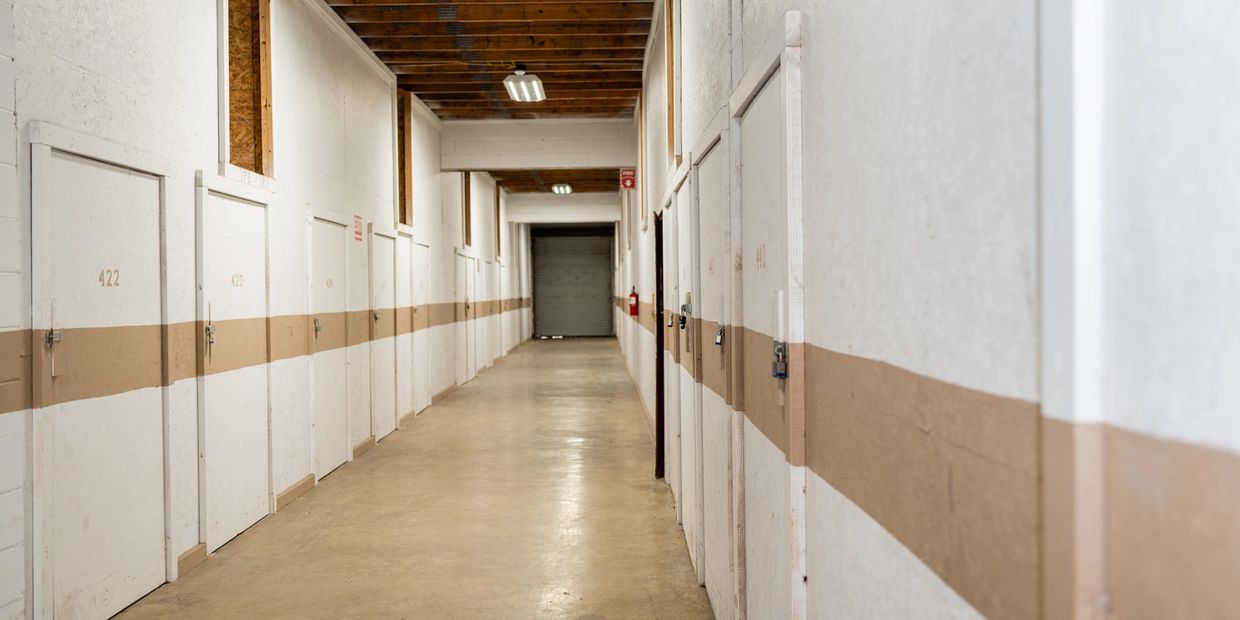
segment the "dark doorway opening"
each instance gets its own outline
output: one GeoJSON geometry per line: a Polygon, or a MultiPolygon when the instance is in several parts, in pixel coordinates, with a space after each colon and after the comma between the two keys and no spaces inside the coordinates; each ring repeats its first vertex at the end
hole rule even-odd
{"type": "Polygon", "coordinates": [[[665,331],[663,323],[664,305],[664,234],[662,215],[657,213],[654,217],[655,263],[655,304],[654,311],[656,320],[655,331],[656,338],[655,357],[656,385],[655,414],[655,478],[662,479],[665,474],[665,380],[664,365],[665,331]]]}

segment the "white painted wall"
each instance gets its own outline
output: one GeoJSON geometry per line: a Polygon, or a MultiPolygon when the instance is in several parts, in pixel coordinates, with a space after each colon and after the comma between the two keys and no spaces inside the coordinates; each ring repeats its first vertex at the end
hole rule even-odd
{"type": "Polygon", "coordinates": [[[505,120],[451,121],[443,123],[442,144],[442,169],[447,170],[484,170],[574,168],[614,168],[636,165],[636,144],[631,122],[627,120],[599,119],[541,119],[537,120],[505,120]]]}
{"type": "MultiPolygon", "coordinates": [[[[216,2],[143,3],[52,0],[44,2],[0,2],[0,330],[30,329],[30,206],[27,128],[32,121],[41,121],[149,153],[167,163],[167,321],[179,324],[195,320],[194,173],[219,169],[216,2]]],[[[272,0],[274,179],[259,182],[273,191],[268,233],[270,310],[273,315],[301,315],[308,312],[308,208],[326,208],[391,228],[395,214],[394,77],[373,58],[324,4],[315,0],[272,0]]],[[[30,411],[0,413],[0,619],[32,615],[29,445],[30,411]]],[[[414,209],[412,240],[431,247],[429,304],[453,300],[451,252],[459,244],[459,226],[441,188],[440,122],[417,103],[412,117],[414,209]]],[[[199,543],[196,387],[193,377],[169,387],[169,550],[175,575],[175,557],[199,543]]],[[[308,358],[299,357],[271,364],[272,495],[284,490],[312,472],[308,358]]],[[[369,435],[369,343],[349,347],[349,399],[355,442],[369,435]]],[[[475,192],[475,252],[493,259],[493,181],[481,174],[475,192]]],[[[369,308],[366,243],[349,243],[350,310],[369,308]]],[[[451,366],[451,346],[442,346],[447,326],[431,330],[429,371],[451,366]]],[[[528,260],[518,251],[528,232],[521,226],[518,240],[508,244],[520,258],[507,273],[513,283],[528,283],[528,260]]],[[[14,377],[0,376],[0,398],[11,398],[5,391],[14,377]]],[[[519,327],[528,310],[505,317],[519,327]]],[[[409,265],[398,265],[397,279],[409,279],[409,265]]],[[[434,392],[444,390],[443,377],[433,376],[434,392]]],[[[490,298],[497,299],[502,285],[496,277],[490,298]]],[[[528,294],[529,287],[513,284],[508,288],[528,294]]]]}
{"type": "Polygon", "coordinates": [[[544,193],[521,193],[511,194],[507,199],[509,221],[527,223],[606,223],[615,222],[620,219],[620,194],[616,192],[591,192],[560,195],[544,193]]]}

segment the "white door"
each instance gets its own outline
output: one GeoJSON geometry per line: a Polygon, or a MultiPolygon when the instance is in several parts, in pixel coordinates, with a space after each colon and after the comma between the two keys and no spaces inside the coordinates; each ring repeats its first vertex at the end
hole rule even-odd
{"type": "Polygon", "coordinates": [[[312,225],[312,271],[311,286],[314,340],[312,364],[313,413],[316,480],[324,477],[346,461],[350,455],[348,432],[346,331],[347,321],[347,270],[346,259],[347,227],[335,222],[314,218],[312,225]]]}
{"type": "Polygon", "coordinates": [[[681,366],[679,374],[681,437],[681,474],[683,493],[683,523],[691,560],[696,570],[699,582],[703,582],[703,540],[701,434],[701,386],[699,379],[701,347],[697,314],[700,304],[698,297],[698,225],[692,176],[689,176],[676,193],[678,270],[678,310],[682,317],[678,324],[681,366]]]}
{"type": "Polygon", "coordinates": [[[382,439],[396,428],[398,417],[396,402],[396,329],[395,238],[372,232],[371,237],[371,322],[372,336],[370,345],[371,357],[371,428],[376,439],[382,439]]]}
{"type": "Polygon", "coordinates": [[[481,260],[475,262],[474,281],[475,299],[471,307],[471,316],[474,320],[476,364],[475,370],[486,368],[489,364],[489,319],[486,315],[486,306],[489,299],[488,294],[489,287],[488,283],[489,265],[481,260]]]}
{"type": "Polygon", "coordinates": [[[663,276],[664,284],[664,306],[660,328],[664,330],[665,337],[664,341],[665,431],[665,475],[673,493],[678,522],[683,522],[682,429],[680,414],[680,377],[681,369],[679,364],[680,332],[675,320],[679,312],[678,244],[677,223],[679,213],[674,207],[663,212],[664,260],[663,276]]]}
{"type": "Polygon", "coordinates": [[[491,339],[491,351],[490,356],[493,362],[503,355],[503,324],[505,319],[502,310],[502,272],[500,263],[491,263],[490,290],[489,296],[491,311],[490,319],[491,325],[490,333],[491,339]]]}
{"type": "Polygon", "coordinates": [[[33,428],[34,596],[35,616],[71,618],[109,617],[164,582],[167,572],[165,541],[164,434],[160,244],[161,178],[71,155],[37,143],[32,148],[33,254],[33,314],[36,342],[33,428]]]}
{"type": "Polygon", "coordinates": [[[791,617],[790,585],[792,581],[793,520],[798,516],[789,511],[793,501],[791,479],[794,474],[783,451],[788,442],[787,409],[775,396],[784,392],[785,384],[772,375],[773,341],[784,340],[788,314],[788,222],[783,102],[779,70],[754,98],[740,123],[742,250],[743,305],[741,312],[744,327],[743,402],[747,417],[744,429],[746,558],[763,558],[764,570],[746,570],[746,593],[750,616],[791,617]]]}
{"type": "Polygon", "coordinates": [[[458,385],[467,382],[470,377],[469,368],[470,348],[467,306],[472,297],[469,288],[471,280],[470,273],[470,263],[469,258],[458,254],[455,258],[456,267],[455,274],[454,335],[455,354],[454,358],[455,380],[458,385]]]}
{"type": "Polygon", "coordinates": [[[430,272],[429,247],[414,243],[413,250],[414,295],[415,312],[414,319],[414,361],[413,366],[414,396],[415,410],[420,411],[429,406],[431,401],[430,386],[430,311],[429,282],[430,272]]]}
{"type": "Polygon", "coordinates": [[[401,233],[396,241],[396,334],[396,373],[397,397],[396,408],[398,416],[398,423],[415,410],[413,379],[414,375],[413,364],[414,357],[413,348],[414,331],[413,318],[414,272],[412,266],[412,243],[409,236],[401,233]]]}
{"type": "Polygon", "coordinates": [[[477,374],[478,360],[478,350],[477,308],[478,298],[477,281],[478,261],[473,258],[466,258],[466,288],[467,294],[465,307],[466,321],[466,334],[467,380],[474,378],[477,374]]]}
{"type": "Polygon", "coordinates": [[[200,196],[199,320],[206,325],[199,339],[202,373],[199,380],[200,521],[204,541],[210,553],[270,513],[268,408],[266,252],[265,248],[266,218],[264,206],[202,189],[200,196]]]}
{"type": "Polygon", "coordinates": [[[693,171],[697,199],[700,287],[694,308],[703,325],[699,340],[702,348],[700,357],[702,384],[702,458],[703,536],[705,585],[718,618],[734,617],[737,586],[734,565],[735,542],[732,473],[740,470],[734,457],[732,426],[735,422],[728,396],[730,367],[728,352],[733,335],[719,334],[719,327],[729,324],[733,266],[729,229],[731,208],[728,169],[728,148],[726,132],[721,142],[702,155],[693,171]]]}

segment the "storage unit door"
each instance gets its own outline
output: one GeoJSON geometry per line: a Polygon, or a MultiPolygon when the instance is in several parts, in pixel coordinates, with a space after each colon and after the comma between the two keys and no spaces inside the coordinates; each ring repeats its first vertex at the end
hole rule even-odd
{"type": "Polygon", "coordinates": [[[429,406],[431,401],[430,384],[431,367],[430,362],[430,302],[429,289],[430,267],[430,251],[427,246],[413,244],[414,296],[415,311],[414,320],[414,394],[415,410],[420,411],[429,406]]]}
{"type": "Polygon", "coordinates": [[[202,528],[210,553],[268,514],[270,508],[269,469],[266,264],[264,207],[219,194],[206,193],[201,209],[201,279],[200,318],[206,323],[200,342],[203,372],[200,381],[199,436],[201,455],[201,500],[202,528]]]}
{"type": "Polygon", "coordinates": [[[314,319],[314,354],[312,359],[314,436],[315,440],[315,479],[321,479],[346,461],[350,452],[348,433],[346,329],[347,323],[346,300],[347,283],[346,258],[346,226],[315,218],[312,225],[312,292],[314,319]]]}
{"type": "Polygon", "coordinates": [[[698,326],[695,320],[701,304],[697,294],[698,268],[697,250],[698,222],[692,177],[684,182],[676,194],[678,270],[678,329],[680,367],[678,371],[680,402],[683,506],[682,519],[691,561],[701,582],[704,574],[702,560],[702,518],[701,405],[700,385],[698,381],[700,345],[696,342],[698,326]]]}
{"type": "Polygon", "coordinates": [[[772,375],[773,343],[786,322],[787,292],[787,213],[785,179],[783,105],[778,71],[756,96],[742,120],[740,129],[743,242],[743,400],[746,416],[744,435],[745,473],[745,526],[747,601],[750,616],[790,617],[790,600],[790,490],[786,418],[781,396],[784,385],[772,375]]]}
{"type": "Polygon", "coordinates": [[[160,178],[67,154],[37,144],[33,150],[35,409],[33,417],[33,477],[35,616],[70,618],[110,617],[165,581],[164,434],[160,250],[160,178]]]}
{"type": "Polygon", "coordinates": [[[534,336],[613,336],[611,250],[612,242],[611,236],[535,236],[533,242],[534,336]]]}
{"type": "Polygon", "coordinates": [[[398,415],[396,404],[396,324],[395,269],[395,239],[380,234],[372,234],[371,277],[372,306],[371,310],[372,336],[370,345],[371,355],[371,427],[376,439],[383,438],[396,428],[398,415]]]}

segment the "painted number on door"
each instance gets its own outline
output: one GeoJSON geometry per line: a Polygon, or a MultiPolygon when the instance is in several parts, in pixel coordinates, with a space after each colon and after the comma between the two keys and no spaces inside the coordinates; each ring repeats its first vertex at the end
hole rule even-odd
{"type": "Polygon", "coordinates": [[[231,285],[235,288],[240,288],[244,286],[244,275],[240,273],[237,273],[232,275],[230,279],[231,285]]]}
{"type": "Polygon", "coordinates": [[[100,271],[98,279],[100,286],[105,288],[118,287],[120,286],[120,269],[115,269],[105,268],[100,271]]]}
{"type": "Polygon", "coordinates": [[[325,284],[328,289],[333,288],[333,281],[331,278],[327,278],[325,284]]]}

